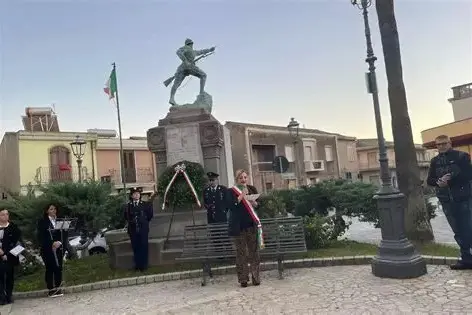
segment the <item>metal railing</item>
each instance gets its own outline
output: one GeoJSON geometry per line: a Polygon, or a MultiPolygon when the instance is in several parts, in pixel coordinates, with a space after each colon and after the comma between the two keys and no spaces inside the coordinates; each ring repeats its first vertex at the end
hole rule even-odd
{"type": "MultiPolygon", "coordinates": [[[[64,182],[79,182],[79,171],[78,167],[48,166],[50,167],[38,167],[36,171],[35,180],[38,184],[44,184],[64,182]]],[[[82,167],[82,180],[86,180],[90,178],[88,171],[86,167],[82,167]]]]}
{"type": "MultiPolygon", "coordinates": [[[[145,167],[143,168],[125,168],[124,175],[125,183],[129,184],[136,183],[155,183],[155,177],[151,167],[145,167]]],[[[122,184],[121,169],[110,169],[109,171],[110,181],[113,185],[122,184]]]]}

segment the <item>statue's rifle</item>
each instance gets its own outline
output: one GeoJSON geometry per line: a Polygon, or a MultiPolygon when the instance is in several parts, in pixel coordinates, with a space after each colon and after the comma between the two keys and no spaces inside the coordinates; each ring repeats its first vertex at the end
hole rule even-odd
{"type": "MultiPolygon", "coordinates": [[[[213,54],[215,52],[213,51],[206,54],[200,56],[195,59],[194,62],[195,63],[204,58],[208,56],[213,54]]],[[[167,87],[175,79],[175,75],[162,82],[167,87]]]]}

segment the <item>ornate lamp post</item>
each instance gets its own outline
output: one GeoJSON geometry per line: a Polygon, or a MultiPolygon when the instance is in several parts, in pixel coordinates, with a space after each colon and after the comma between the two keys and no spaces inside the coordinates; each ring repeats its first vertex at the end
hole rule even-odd
{"type": "Polygon", "coordinates": [[[79,175],[79,182],[82,182],[82,159],[85,153],[86,143],[80,136],[76,136],[76,137],[75,141],[71,142],[70,145],[77,162],[79,175]]]}
{"type": "Polygon", "coordinates": [[[379,213],[382,239],[378,249],[378,253],[374,258],[372,262],[372,272],[375,276],[389,278],[413,278],[418,277],[427,273],[426,264],[425,260],[420,256],[413,245],[406,237],[404,231],[404,211],[406,207],[406,203],[405,196],[392,185],[384,136],[381,118],[375,68],[375,62],[377,59],[374,54],[368,17],[368,8],[372,5],[372,0],[350,0],[353,5],[358,7],[362,12],[363,16],[367,49],[367,57],[365,60],[369,66],[366,76],[368,87],[368,92],[372,95],[376,125],[379,150],[379,155],[381,182],[381,186],[378,192],[373,196],[376,201],[379,213]]]}
{"type": "Polygon", "coordinates": [[[293,117],[289,119],[291,120],[287,126],[289,133],[292,138],[293,142],[294,159],[295,171],[295,175],[297,183],[297,187],[299,187],[301,183],[299,176],[298,155],[297,145],[299,134],[299,124],[293,117]]]}

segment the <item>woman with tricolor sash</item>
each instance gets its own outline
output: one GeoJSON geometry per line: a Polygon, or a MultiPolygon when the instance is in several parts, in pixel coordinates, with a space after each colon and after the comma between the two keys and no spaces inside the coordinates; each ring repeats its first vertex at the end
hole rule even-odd
{"type": "Polygon", "coordinates": [[[229,235],[234,237],[236,249],[236,265],[238,281],[242,287],[247,287],[249,280],[249,271],[251,271],[252,277],[252,285],[260,285],[260,262],[259,249],[263,248],[263,242],[262,227],[259,219],[254,209],[259,205],[256,199],[247,196],[258,194],[257,189],[253,186],[247,184],[248,178],[248,173],[244,170],[238,170],[235,174],[235,180],[237,184],[228,190],[228,199],[229,219],[228,223],[229,227],[229,235]]]}

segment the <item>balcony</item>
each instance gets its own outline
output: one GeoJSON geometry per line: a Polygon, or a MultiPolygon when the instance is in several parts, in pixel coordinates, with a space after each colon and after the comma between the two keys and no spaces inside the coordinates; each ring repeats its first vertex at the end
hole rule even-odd
{"type": "MultiPolygon", "coordinates": [[[[147,167],[145,168],[125,168],[124,173],[124,177],[126,185],[131,184],[131,185],[135,184],[138,185],[149,184],[154,185],[155,181],[154,175],[151,167],[147,167]]],[[[122,185],[121,169],[110,169],[109,171],[110,181],[113,185],[117,186],[122,185]]]]}
{"type": "MultiPolygon", "coordinates": [[[[69,167],[51,166],[49,167],[41,167],[37,168],[35,178],[36,183],[41,184],[45,184],[67,182],[79,182],[79,171],[77,167],[69,167]]],[[[86,180],[91,178],[91,173],[90,175],[86,167],[82,167],[82,180],[86,180]]]]}
{"type": "Polygon", "coordinates": [[[465,98],[472,97],[472,83],[468,83],[470,84],[459,85],[461,86],[452,87],[453,95],[453,100],[463,99],[465,98]]]}
{"type": "MultiPolygon", "coordinates": [[[[379,170],[380,168],[380,164],[377,160],[376,162],[359,162],[359,170],[362,171],[372,171],[379,170]]],[[[430,162],[431,161],[418,160],[418,164],[420,168],[429,168],[430,162]]],[[[396,168],[396,164],[394,160],[389,160],[389,168],[396,168]]]]}

